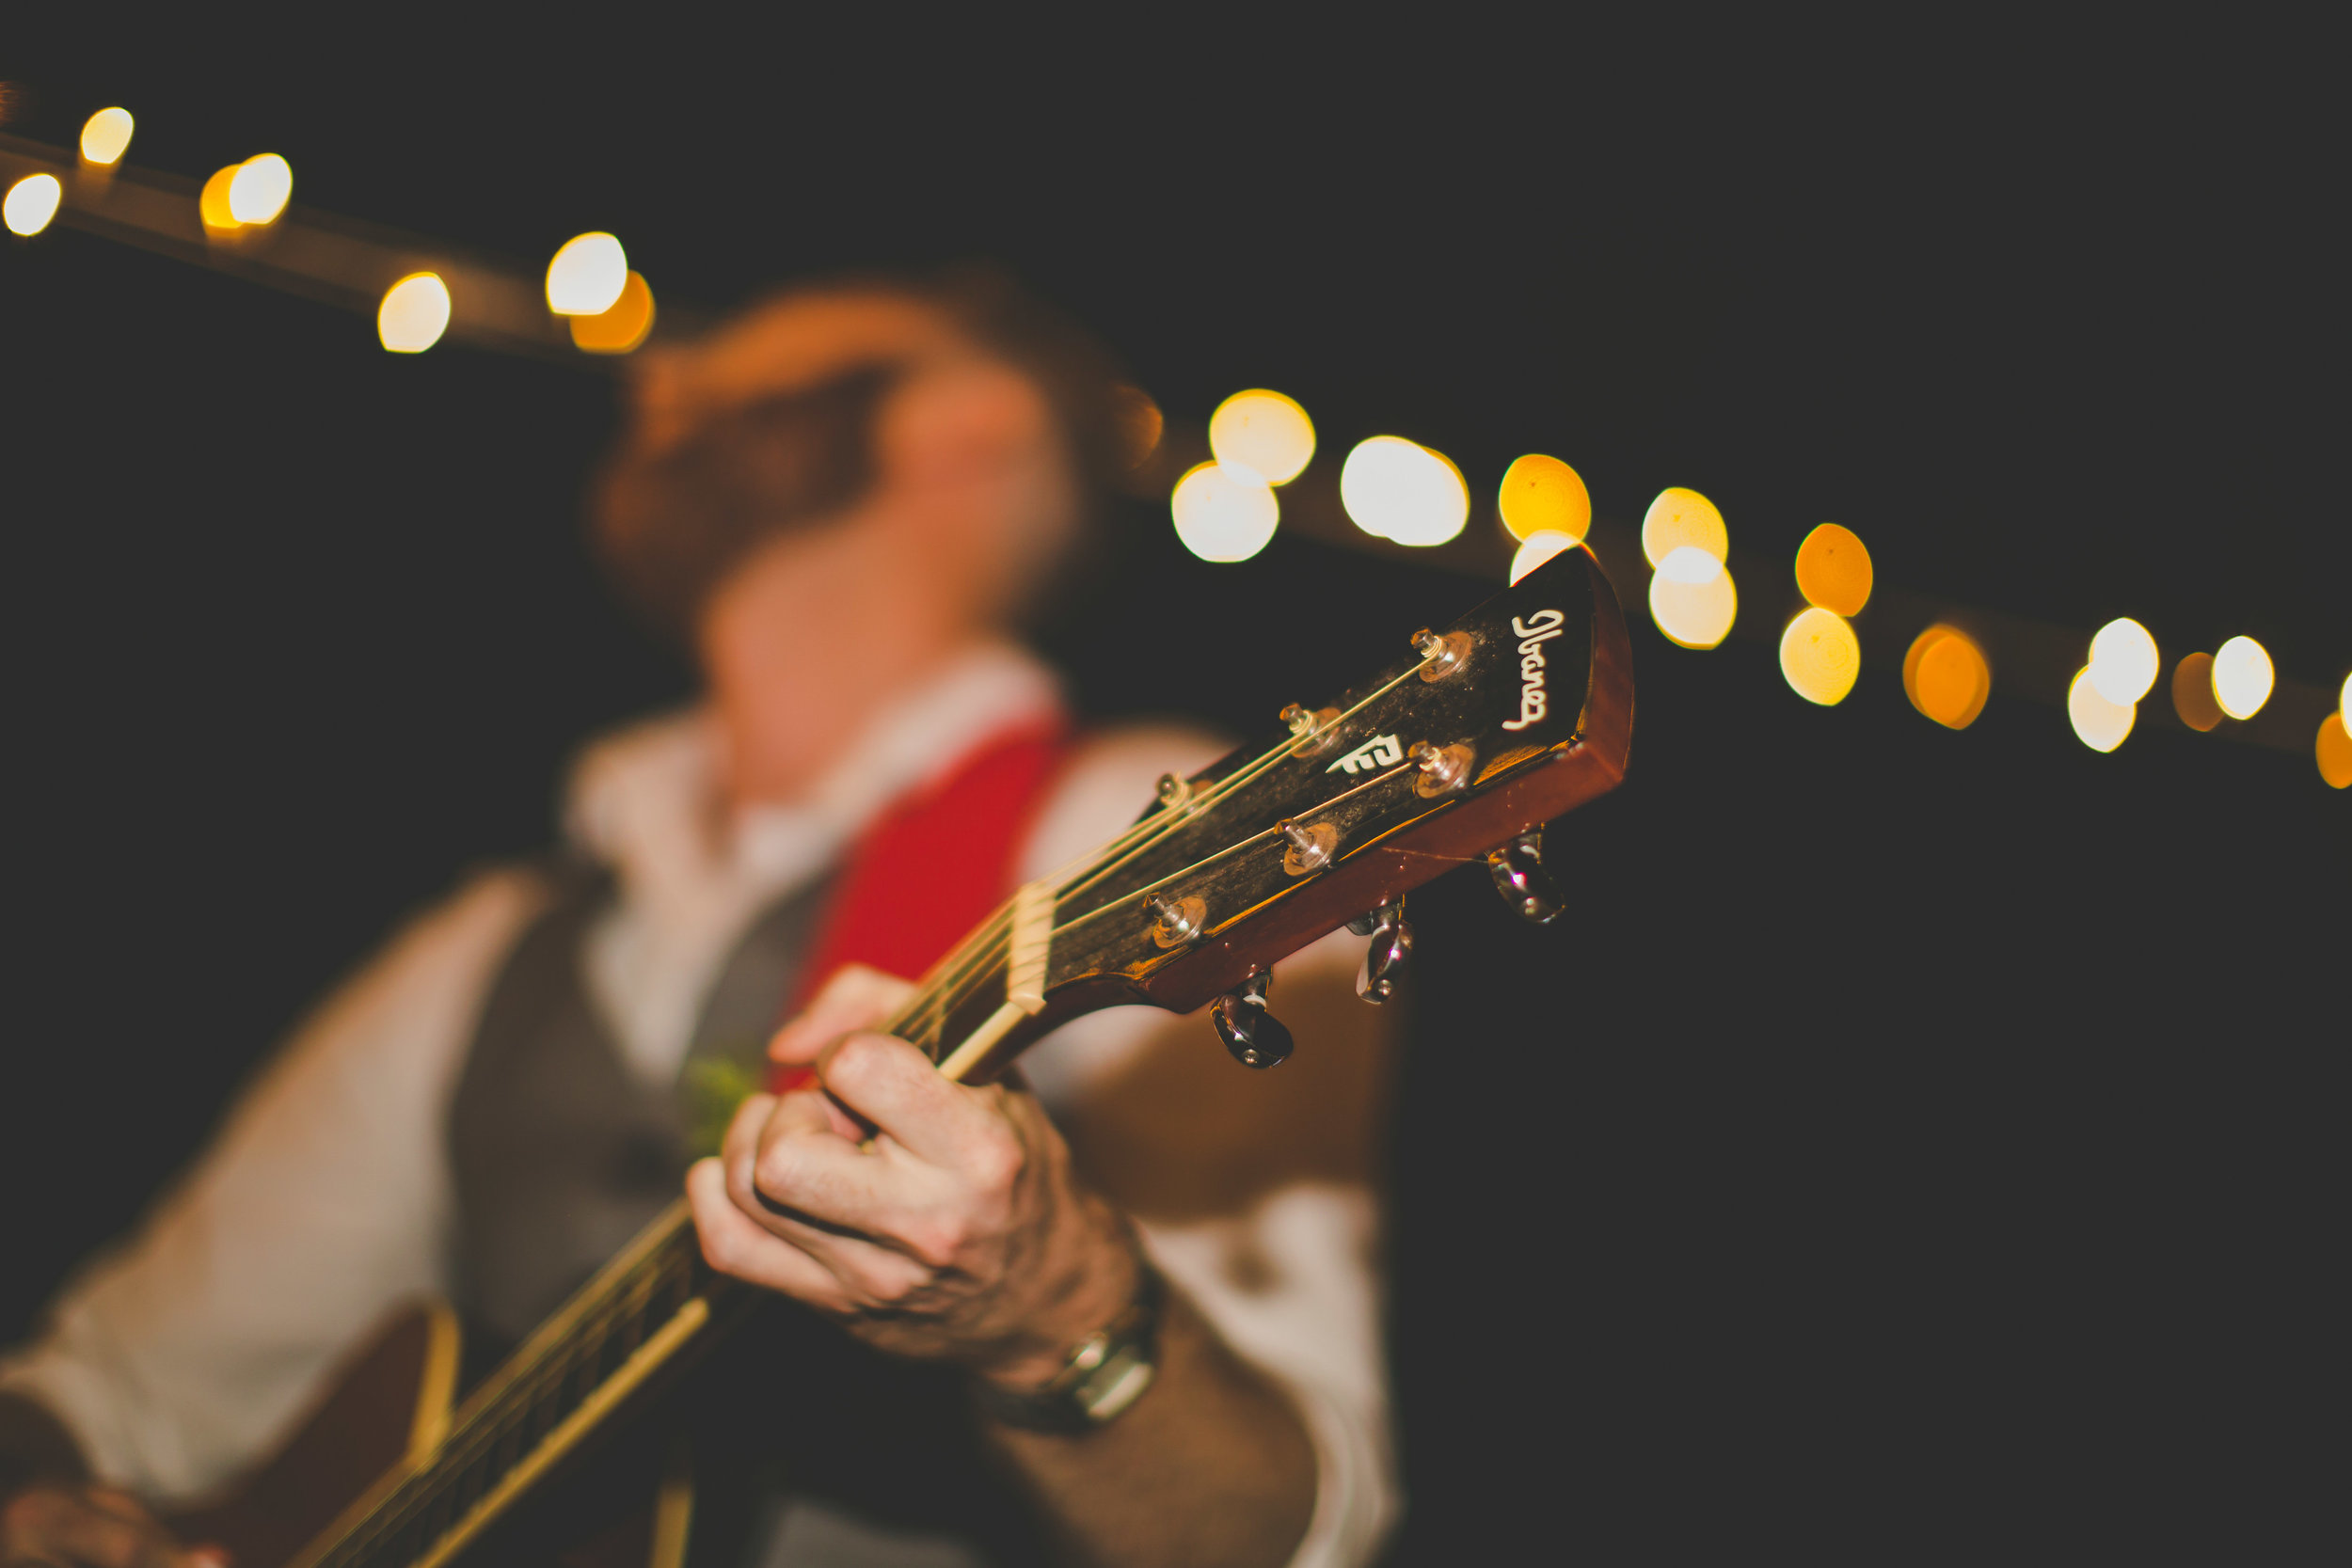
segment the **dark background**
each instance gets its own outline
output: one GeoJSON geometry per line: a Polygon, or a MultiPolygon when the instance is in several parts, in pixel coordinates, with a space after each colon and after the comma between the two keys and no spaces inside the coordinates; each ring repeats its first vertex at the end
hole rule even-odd
{"type": "MultiPolygon", "coordinates": [[[[194,175],[266,148],[292,160],[302,202],[531,259],[583,228],[614,230],[664,299],[723,308],[773,280],[851,264],[995,258],[1105,333],[1172,416],[1198,420],[1233,388],[1278,386],[1314,413],[1327,467],[1363,435],[1404,433],[1451,452],[1481,492],[1528,449],[1577,464],[1604,515],[1631,519],[1668,483],[1716,498],[1740,547],[1784,558],[1825,517],[1860,531],[1885,583],[2083,627],[2133,613],[2173,657],[2249,631],[2293,678],[2333,686],[2347,662],[2342,96],[2318,79],[2319,40],[2254,31],[1998,36],[1978,25],[1726,36],[1672,17],[1638,41],[1467,20],[1362,40],[1202,15],[1187,39],[834,26],[503,48],[434,38],[296,60],[242,44],[0,59],[39,98],[11,130],[60,144],[103,103],[139,116],[133,161],[194,175]]],[[[2111,756],[2088,752],[2055,710],[2002,698],[1960,735],[1920,720],[1884,667],[1827,711],[1794,698],[1761,644],[1676,650],[1637,620],[1637,762],[1625,790],[1554,832],[1579,896],[1555,928],[1522,928],[1471,879],[1416,900],[1425,963],[1394,1135],[1394,1344],[1411,1506],[1400,1559],[1452,1562],[1499,1549],[1682,1561],[1701,1539],[1867,1558],[2107,1556],[2128,1544],[2248,1560],[2322,1526],[2343,1407],[2347,804],[2297,755],[2149,726],[2111,756]]],[[[544,843],[563,759],[592,730],[684,693],[686,673],[629,627],[579,546],[577,496],[613,416],[608,378],[454,348],[387,356],[365,321],[60,230],[0,252],[0,600],[8,714],[9,1024],[0,1060],[0,1340],[16,1337],[73,1259],[132,1221],[284,1027],[362,953],[474,863],[544,843]]],[[[1238,727],[1350,680],[1484,587],[1283,538],[1240,567],[1194,562],[1149,504],[1122,524],[1112,587],[1049,638],[1093,713],[1184,710],[1238,727]]]]}

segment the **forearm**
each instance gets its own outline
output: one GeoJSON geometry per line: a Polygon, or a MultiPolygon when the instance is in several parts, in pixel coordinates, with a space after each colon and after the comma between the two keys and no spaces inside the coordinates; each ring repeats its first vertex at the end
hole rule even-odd
{"type": "Polygon", "coordinates": [[[0,1498],[4,1498],[37,1481],[78,1483],[88,1480],[88,1466],[73,1435],[45,1406],[23,1395],[0,1392],[0,1498]]]}
{"type": "Polygon", "coordinates": [[[1311,1520],[1317,1482],[1316,1458],[1305,1426],[1293,1402],[1280,1389],[1232,1352],[1180,1291],[1170,1291],[1160,1331],[1158,1374],[1147,1394],[1103,1428],[1073,1436],[995,1426],[995,1440],[1065,1538],[1072,1561],[1092,1568],[1139,1568],[1212,1562],[1240,1568],[1277,1568],[1290,1560],[1311,1520]]]}

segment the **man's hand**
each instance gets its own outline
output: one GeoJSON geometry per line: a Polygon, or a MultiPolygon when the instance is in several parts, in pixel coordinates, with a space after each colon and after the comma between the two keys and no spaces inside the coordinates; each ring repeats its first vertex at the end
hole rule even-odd
{"type": "Polygon", "coordinates": [[[0,1501],[0,1568],[227,1568],[229,1555],[215,1547],[183,1548],[131,1495],[107,1488],[41,1484],[0,1501]]]}
{"type": "Polygon", "coordinates": [[[1073,1180],[1066,1144],[1032,1095],[1000,1085],[973,1088],[947,1080],[910,1043],[870,1031],[912,989],[875,971],[850,969],[833,980],[806,1013],[782,1029],[770,1049],[777,1063],[815,1066],[816,1084],[781,1097],[755,1095],[739,1110],[719,1157],[697,1164],[687,1183],[704,1253],[715,1269],[815,1305],[878,1347],[911,1357],[956,1361],[1012,1390],[1036,1386],[1058,1372],[1071,1347],[1112,1320],[1134,1295],[1136,1261],[1120,1216],[1073,1180]]]}

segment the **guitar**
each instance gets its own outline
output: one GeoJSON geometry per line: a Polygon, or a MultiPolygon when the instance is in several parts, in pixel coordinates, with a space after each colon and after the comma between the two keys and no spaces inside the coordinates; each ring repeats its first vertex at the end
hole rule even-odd
{"type": "MultiPolygon", "coordinates": [[[[1139,1002],[1184,1013],[1208,1006],[1218,1036],[1246,1066],[1273,1067],[1290,1053],[1289,1034],[1267,1007],[1272,964],[1346,923],[1372,939],[1358,990],[1385,1001],[1411,948],[1404,895],[1454,866],[1483,861],[1512,908],[1539,923],[1558,912],[1562,898],[1542,859],[1541,826],[1617,785],[1628,765],[1632,716],[1630,649],[1614,593],[1587,549],[1564,553],[1450,626],[1415,634],[1410,656],[1319,708],[1286,707],[1279,729],[1189,778],[1164,778],[1158,799],[1128,831],[1085,861],[1022,889],[927,973],[885,1028],[920,1047],[949,1078],[981,1084],[1002,1073],[1026,1046],[1081,1013],[1139,1002]]],[[[681,1565],[693,1518],[692,1481],[641,1421],[763,1298],[707,1269],[682,1199],[639,1235],[453,1411],[457,1331],[445,1309],[420,1309],[382,1335],[281,1455],[219,1505],[177,1519],[183,1538],[223,1541],[243,1568],[427,1568],[547,1556],[548,1497],[584,1497],[592,1543],[561,1553],[563,1560],[681,1565]],[[612,1506],[614,1472],[649,1464],[660,1476],[651,1509],[612,1506]]]]}

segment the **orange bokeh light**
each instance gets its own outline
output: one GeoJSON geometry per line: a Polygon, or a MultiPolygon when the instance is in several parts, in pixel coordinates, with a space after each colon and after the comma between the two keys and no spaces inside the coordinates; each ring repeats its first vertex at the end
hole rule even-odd
{"type": "Polygon", "coordinates": [[[2211,731],[2225,717],[2214,696],[2212,682],[2213,657],[2202,651],[2185,656],[2176,668],[2171,685],[2176,713],[2187,727],[2200,732],[2211,731]]]}
{"type": "Polygon", "coordinates": [[[1969,636],[1947,625],[1937,624],[1921,633],[1906,655],[1903,671],[1903,689],[1916,709],[1934,721],[1953,730],[1966,729],[1980,714],[1990,692],[1990,667],[1982,651],[1969,636]]]}
{"type": "Polygon", "coordinates": [[[1858,614],[1867,603],[1873,585],[1873,571],[1867,550],[1855,533],[1838,524],[1821,523],[1802,542],[1794,566],[1799,590],[1808,603],[1846,618],[1858,614]]]}

